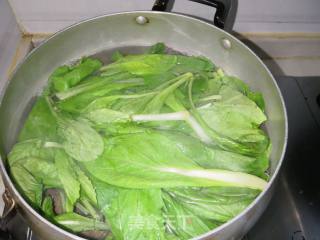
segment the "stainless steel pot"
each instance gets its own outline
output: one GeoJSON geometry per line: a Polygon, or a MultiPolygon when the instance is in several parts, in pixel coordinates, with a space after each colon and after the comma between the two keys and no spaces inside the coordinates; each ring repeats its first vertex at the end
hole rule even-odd
{"type": "Polygon", "coordinates": [[[129,51],[136,51],[144,46],[149,46],[157,42],[164,42],[170,47],[178,51],[192,55],[203,55],[213,60],[216,64],[224,69],[228,74],[237,76],[245,81],[254,89],[263,93],[266,103],[266,111],[268,120],[265,126],[273,144],[270,170],[271,178],[268,186],[246,210],[233,219],[219,227],[197,238],[200,239],[218,239],[222,240],[239,239],[250,229],[265,209],[272,195],[277,175],[279,171],[286,147],[287,137],[287,121],[284,103],[277,84],[268,70],[259,58],[241,42],[226,32],[210,24],[190,17],[172,13],[144,11],[134,11],[102,16],[81,22],[56,34],[36,49],[32,51],[14,73],[6,88],[1,90],[2,101],[0,108],[0,145],[2,161],[0,161],[1,173],[6,186],[17,205],[18,210],[28,222],[33,230],[40,238],[48,240],[67,240],[84,239],[61,229],[48,221],[28,205],[14,186],[6,169],[6,155],[14,144],[20,128],[35,98],[47,83],[48,76],[56,67],[87,55],[91,55],[103,51],[109,52],[114,49],[125,48],[129,51]]]}

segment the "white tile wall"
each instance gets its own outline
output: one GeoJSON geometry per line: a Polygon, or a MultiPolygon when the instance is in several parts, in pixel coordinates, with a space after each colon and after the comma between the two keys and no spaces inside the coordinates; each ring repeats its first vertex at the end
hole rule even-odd
{"type": "Polygon", "coordinates": [[[2,87],[9,74],[8,70],[16,52],[17,47],[20,41],[21,35],[19,28],[17,24],[14,16],[7,1],[5,0],[0,0],[0,88],[2,87]]]}
{"type": "MultiPolygon", "coordinates": [[[[36,33],[47,33],[54,32],[77,21],[99,15],[122,11],[141,10],[150,10],[153,4],[154,0],[132,0],[128,1],[120,0],[30,0],[9,0],[15,12],[20,23],[27,32],[36,33]]],[[[235,30],[242,32],[320,32],[320,0],[239,0],[239,7],[238,16],[236,21],[235,30]]],[[[192,14],[208,19],[211,19],[213,15],[213,9],[187,0],[175,0],[173,11],[192,14]]]]}
{"type": "MultiPolygon", "coordinates": [[[[20,32],[17,24],[9,6],[7,0],[0,0],[0,90],[5,84],[9,74],[8,70],[14,57],[16,50],[20,40],[20,32]]],[[[0,178],[0,213],[1,215],[4,209],[4,204],[2,199],[2,195],[5,189],[1,177],[0,178]]]]}

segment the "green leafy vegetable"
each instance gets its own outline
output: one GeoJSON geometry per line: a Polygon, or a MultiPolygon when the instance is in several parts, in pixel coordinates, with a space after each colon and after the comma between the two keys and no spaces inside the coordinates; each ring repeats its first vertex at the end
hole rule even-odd
{"type": "Polygon", "coordinates": [[[95,178],[91,178],[95,187],[97,195],[97,199],[99,208],[104,215],[106,215],[108,212],[111,206],[112,201],[118,196],[120,190],[119,188],[112,185],[110,185],[95,178]]]}
{"type": "Polygon", "coordinates": [[[65,228],[72,231],[77,233],[89,230],[108,230],[110,229],[107,223],[99,221],[86,217],[80,215],[75,213],[68,213],[60,215],[54,217],[54,221],[58,224],[63,226],[65,228]]]}
{"type": "Polygon", "coordinates": [[[119,51],[115,51],[112,55],[111,59],[113,60],[111,61],[116,61],[122,58],[123,58],[123,56],[119,51]]]}
{"type": "Polygon", "coordinates": [[[220,224],[201,217],[199,215],[192,212],[181,204],[179,200],[172,196],[164,192],[163,198],[165,205],[164,211],[164,215],[166,222],[166,227],[168,231],[173,233],[181,239],[189,239],[195,236],[197,236],[209,231],[214,228],[220,224]]]}
{"type": "Polygon", "coordinates": [[[238,214],[245,209],[252,200],[256,197],[259,191],[243,188],[217,187],[219,188],[192,188],[170,189],[163,191],[163,197],[165,205],[165,215],[167,219],[167,227],[173,232],[180,236],[180,239],[188,239],[198,235],[202,234],[227,221],[238,214]]]}
{"type": "Polygon", "coordinates": [[[126,56],[111,64],[104,66],[99,70],[104,71],[109,71],[111,70],[115,72],[129,72],[136,75],[140,75],[160,74],[168,71],[172,71],[180,74],[184,72],[210,71],[214,66],[210,60],[200,57],[191,57],[179,55],[152,54],[147,54],[145,55],[130,55],[126,56]]]}
{"type": "Polygon", "coordinates": [[[19,142],[16,144],[14,146],[10,153],[9,152],[8,159],[9,165],[13,165],[17,162],[22,160],[23,162],[25,158],[31,157],[35,157],[39,158],[48,159],[53,158],[54,154],[51,150],[52,149],[44,148],[44,143],[41,139],[33,138],[35,139],[30,139],[23,141],[19,142]]]}
{"type": "Polygon", "coordinates": [[[266,184],[263,180],[248,174],[217,169],[204,169],[197,165],[193,160],[189,158],[181,152],[177,151],[174,142],[160,133],[154,132],[138,133],[118,136],[105,141],[106,149],[101,157],[92,162],[86,162],[85,166],[92,175],[103,181],[116,186],[134,188],[152,188],[186,186],[231,186],[248,187],[263,190],[266,184]]]}
{"type": "Polygon", "coordinates": [[[151,54],[164,54],[166,49],[166,48],[165,44],[160,42],[161,43],[157,43],[149,48],[148,53],[151,54]]]}
{"type": "Polygon", "coordinates": [[[242,153],[257,155],[264,152],[268,148],[269,142],[268,138],[259,127],[266,119],[266,117],[259,107],[252,101],[239,92],[228,87],[222,87],[219,94],[223,98],[216,103],[209,106],[198,109],[199,115],[196,115],[203,120],[204,122],[212,131],[211,136],[216,143],[228,149],[235,150],[232,145],[220,140],[220,136],[226,139],[230,139],[239,144],[238,151],[242,153]]]}
{"type": "Polygon", "coordinates": [[[222,78],[222,82],[227,85],[232,87],[246,95],[246,96],[257,104],[261,109],[262,110],[264,110],[265,106],[265,103],[263,97],[261,93],[254,92],[250,90],[250,89],[244,82],[239,79],[235,77],[227,76],[223,76],[222,78]]]}
{"type": "Polygon", "coordinates": [[[51,197],[50,196],[46,196],[43,201],[42,204],[41,208],[44,213],[46,217],[50,218],[54,216],[55,215],[54,210],[53,201],[51,197]]]}
{"type": "Polygon", "coordinates": [[[45,188],[54,187],[60,187],[60,182],[57,178],[57,170],[54,164],[53,159],[53,152],[49,149],[43,147],[43,141],[36,139],[30,139],[16,144],[8,156],[8,162],[10,167],[11,173],[16,183],[26,197],[37,207],[41,207],[42,197],[42,192],[45,188]]]}
{"type": "Polygon", "coordinates": [[[261,126],[267,121],[262,93],[255,92],[242,80],[228,75],[203,56],[187,56],[179,54],[166,54],[170,50],[162,43],[157,43],[141,54],[130,55],[117,51],[112,54],[110,64],[103,64],[100,60],[86,57],[74,64],[57,68],[51,75],[42,95],[38,97],[19,135],[18,140],[8,155],[7,161],[10,173],[17,188],[30,204],[49,220],[67,230],[81,236],[96,240],[139,240],[143,239],[166,240],[189,239],[208,232],[235,217],[249,205],[267,185],[271,142],[261,126]]]}
{"type": "Polygon", "coordinates": [[[74,171],[74,169],[72,161],[68,155],[62,151],[57,151],[55,158],[55,164],[57,169],[59,169],[58,176],[58,177],[62,184],[64,190],[68,199],[67,209],[66,210],[67,212],[71,212],[73,211],[73,207],[77,200],[79,199],[80,195],[80,183],[77,178],[76,174],[74,171]]]}
{"type": "Polygon", "coordinates": [[[45,98],[46,97],[39,97],[37,101],[29,114],[24,126],[21,131],[19,135],[19,141],[24,141],[24,140],[37,138],[54,140],[56,136],[57,126],[56,119],[54,118],[45,98]]]}
{"type": "Polygon", "coordinates": [[[236,153],[223,150],[217,148],[209,147],[204,144],[193,137],[178,132],[170,133],[165,133],[166,137],[172,141],[172,146],[175,145],[175,147],[189,158],[194,160],[198,164],[202,167],[208,169],[222,169],[240,172],[244,172],[256,175],[261,177],[264,176],[266,171],[268,167],[268,160],[266,156],[261,156],[257,158],[246,156],[236,153]]]}
{"type": "Polygon", "coordinates": [[[85,92],[95,90],[100,90],[100,87],[101,88],[107,93],[114,89],[121,89],[121,87],[128,87],[133,86],[139,84],[141,84],[140,78],[133,78],[131,74],[124,72],[126,73],[120,73],[109,76],[102,77],[100,76],[95,76],[91,77],[85,82],[67,90],[59,93],[54,94],[58,99],[63,100],[67,99],[85,92]],[[133,83],[128,86],[124,84],[124,86],[121,85],[121,83],[133,83]]]}
{"type": "Polygon", "coordinates": [[[97,201],[96,191],[91,180],[84,171],[80,169],[81,168],[75,166],[76,174],[77,174],[77,178],[80,183],[81,190],[86,197],[94,204],[96,205],[98,204],[97,201]]]}
{"type": "Polygon", "coordinates": [[[58,136],[62,139],[62,145],[49,143],[45,144],[48,146],[54,145],[53,146],[64,148],[67,154],[79,161],[91,161],[97,158],[103,151],[103,140],[101,136],[89,125],[89,123],[82,119],[74,120],[56,111],[50,100],[47,97],[47,101],[53,116],[56,120],[58,125],[57,132],[58,136]]]}
{"type": "Polygon", "coordinates": [[[170,189],[166,192],[173,198],[177,201],[186,209],[202,218],[213,220],[215,222],[225,222],[238,214],[248,206],[257,195],[258,195],[259,191],[245,188],[221,187],[215,188],[190,188],[174,189],[170,189]]]}
{"type": "Polygon", "coordinates": [[[104,66],[99,70],[104,71],[110,71],[127,72],[137,75],[152,74],[157,74],[168,71],[176,65],[177,61],[177,56],[173,55],[147,54],[149,55],[132,55],[126,56],[122,58],[117,61],[106,66],[104,66]]]}
{"type": "Polygon", "coordinates": [[[112,202],[111,207],[107,215],[110,220],[110,225],[113,233],[116,239],[127,239],[129,235],[131,240],[146,239],[165,239],[164,226],[164,222],[161,211],[163,204],[161,197],[161,189],[151,189],[149,190],[121,190],[116,198],[112,202]]]}
{"type": "Polygon", "coordinates": [[[33,206],[37,208],[41,206],[42,198],[43,185],[38,181],[36,179],[28,170],[21,165],[13,165],[15,166],[11,166],[10,170],[15,183],[16,183],[18,188],[23,194],[32,204],[33,206]]]}
{"type": "Polygon", "coordinates": [[[95,102],[99,101],[108,93],[113,93],[117,94],[118,92],[119,91],[124,90],[130,87],[133,87],[141,85],[141,81],[139,79],[138,83],[137,81],[129,82],[117,83],[110,85],[109,84],[107,88],[102,88],[93,92],[89,91],[61,102],[58,104],[59,108],[65,111],[73,113],[80,113],[86,111],[87,108],[90,108],[90,106],[95,104],[95,102]]]}
{"type": "Polygon", "coordinates": [[[78,120],[79,121],[69,120],[62,120],[59,125],[59,132],[63,139],[63,143],[65,151],[72,157],[77,160],[83,162],[87,161],[91,161],[95,159],[102,154],[104,146],[102,137],[92,128],[91,128],[89,124],[84,121],[78,120]]]}
{"type": "Polygon", "coordinates": [[[102,64],[99,60],[88,58],[83,58],[78,65],[71,67],[68,70],[65,66],[56,70],[50,78],[52,82],[54,89],[59,92],[64,91],[77,84],[86,77],[88,76],[95,71],[99,69],[102,65],[102,64]]]}

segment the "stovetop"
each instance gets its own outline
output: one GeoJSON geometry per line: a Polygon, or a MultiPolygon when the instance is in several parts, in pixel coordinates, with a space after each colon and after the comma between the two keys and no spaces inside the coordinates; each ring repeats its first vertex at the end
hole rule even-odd
{"type": "MultiPolygon", "coordinates": [[[[320,150],[320,77],[281,77],[276,78],[284,97],[288,113],[289,131],[288,145],[284,163],[281,170],[275,193],[269,205],[263,215],[257,223],[245,237],[244,240],[320,240],[320,150]]],[[[39,240],[17,214],[12,217],[2,220],[0,227],[4,232],[0,239],[13,240],[39,240]]]]}
{"type": "Polygon", "coordinates": [[[278,77],[276,78],[284,98],[288,115],[289,131],[288,144],[286,154],[275,193],[268,207],[263,215],[247,236],[247,240],[316,240],[320,240],[320,152],[320,77],[278,77]]]}

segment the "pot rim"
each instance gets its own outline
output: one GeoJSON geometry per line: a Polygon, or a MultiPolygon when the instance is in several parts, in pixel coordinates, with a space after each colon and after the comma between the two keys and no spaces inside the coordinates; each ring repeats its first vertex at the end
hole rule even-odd
{"type": "MultiPolygon", "coordinates": [[[[100,19],[114,16],[132,14],[132,15],[145,13],[159,15],[172,15],[201,23],[216,29],[239,44],[246,49],[249,53],[255,57],[257,61],[261,64],[271,79],[277,91],[278,96],[280,97],[281,105],[283,111],[284,123],[285,121],[284,143],[280,158],[274,172],[269,181],[266,188],[239,214],[227,222],[201,235],[194,237],[195,240],[209,237],[213,234],[220,231],[236,222],[250,211],[266,194],[270,190],[278,175],[283,162],[287,146],[288,136],[288,120],[287,113],[283,97],[278,85],[270,71],[258,56],[247,46],[238,39],[229,33],[207,22],[184,14],[171,12],[165,12],[145,10],[140,10],[138,11],[127,11],[101,15],[83,20],[75,23],[55,33],[42,42],[39,46],[33,49],[22,59],[4,85],[2,89],[0,89],[0,106],[2,105],[2,101],[8,86],[16,73],[28,58],[32,57],[35,52],[48,42],[55,38],[62,33],[80,25],[84,23],[91,22],[100,19]]],[[[0,167],[2,176],[5,180],[4,182],[9,185],[12,193],[13,190],[14,196],[18,199],[18,203],[24,205],[29,212],[36,217],[36,218],[55,230],[62,233],[67,236],[76,240],[87,240],[61,228],[48,220],[39,213],[33,208],[30,205],[22,196],[16,188],[11,179],[7,171],[3,160],[0,155],[0,167]]]]}

